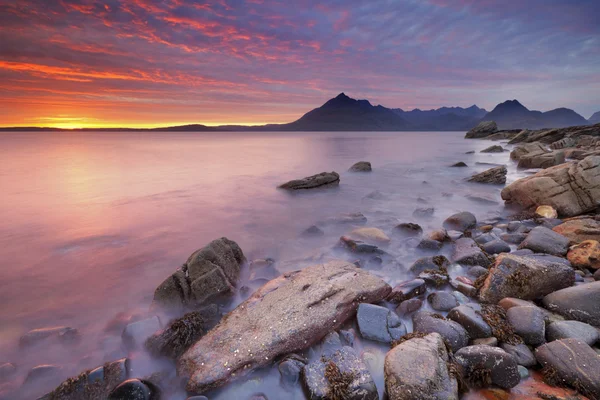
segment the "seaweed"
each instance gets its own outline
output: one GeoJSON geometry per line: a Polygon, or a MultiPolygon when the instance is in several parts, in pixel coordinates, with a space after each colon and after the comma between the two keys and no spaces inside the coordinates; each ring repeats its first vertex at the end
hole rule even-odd
{"type": "Polygon", "coordinates": [[[493,336],[497,338],[501,342],[515,345],[523,343],[523,339],[515,333],[513,328],[507,321],[506,311],[501,306],[486,304],[482,304],[479,313],[487,324],[491,327],[493,336]]]}
{"type": "Polygon", "coordinates": [[[150,353],[155,356],[161,356],[173,359],[177,359],[192,345],[201,337],[205,334],[205,320],[199,312],[195,311],[186,314],[182,317],[171,322],[169,326],[164,330],[149,337],[145,342],[145,346],[150,353]]]}
{"type": "Polygon", "coordinates": [[[392,342],[391,347],[393,348],[402,343],[411,339],[416,338],[422,338],[428,335],[428,333],[420,332],[412,332],[404,335],[398,339],[392,342]]]}
{"type": "Polygon", "coordinates": [[[476,279],[474,282],[474,287],[478,290],[480,290],[488,276],[489,276],[489,272],[485,272],[487,273],[483,274],[476,278],[476,279]]]}
{"type": "Polygon", "coordinates": [[[354,379],[354,374],[350,372],[341,372],[336,364],[331,360],[327,362],[325,370],[325,377],[328,382],[328,391],[326,397],[327,400],[348,400],[350,397],[350,386],[354,379]]]}
{"type": "Polygon", "coordinates": [[[473,388],[481,388],[490,386],[492,383],[491,370],[483,364],[477,364],[468,369],[466,376],[466,380],[469,386],[473,388]]]}

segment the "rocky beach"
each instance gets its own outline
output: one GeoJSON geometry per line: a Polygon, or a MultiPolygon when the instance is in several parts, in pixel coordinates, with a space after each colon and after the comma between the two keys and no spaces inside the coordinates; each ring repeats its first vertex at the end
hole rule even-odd
{"type": "MultiPolygon", "coordinates": [[[[508,399],[600,400],[600,213],[600,124],[546,130],[501,130],[490,120],[468,131],[465,140],[485,141],[478,153],[493,156],[493,162],[475,164],[473,155],[455,151],[456,162],[439,168],[468,171],[459,184],[473,190],[465,196],[475,205],[434,219],[455,194],[431,189],[431,198],[417,200],[422,204],[410,211],[412,219],[375,211],[389,187],[374,187],[358,206],[360,211],[344,213],[316,221],[307,221],[297,237],[316,245],[301,259],[250,256],[231,235],[206,242],[163,278],[144,311],[122,312],[105,323],[115,358],[54,385],[65,366],[42,363],[24,373],[18,360],[0,360],[0,398],[57,400],[96,399],[120,400],[293,399],[329,400],[508,399]],[[477,191],[479,186],[492,189],[497,196],[477,191]],[[339,240],[325,243],[333,233],[339,240]]],[[[315,171],[315,175],[294,179],[271,188],[290,196],[291,206],[307,192],[338,191],[348,173],[366,180],[378,170],[378,159],[357,160],[344,171],[315,171]]],[[[42,351],[47,343],[59,343],[67,352],[81,340],[82,333],[74,326],[49,326],[23,333],[14,345],[22,351],[42,351]]]]}

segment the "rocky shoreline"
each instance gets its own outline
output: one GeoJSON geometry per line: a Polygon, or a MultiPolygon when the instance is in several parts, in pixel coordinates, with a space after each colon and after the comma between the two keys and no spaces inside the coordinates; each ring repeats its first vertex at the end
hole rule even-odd
{"type": "MultiPolygon", "coordinates": [[[[493,122],[483,123],[467,133],[466,138],[502,141],[512,146],[509,159],[521,169],[532,169],[532,174],[502,188],[502,199],[520,212],[510,218],[480,221],[468,210],[449,216],[438,229],[428,232],[412,220],[400,224],[386,232],[359,213],[342,215],[311,227],[302,234],[318,236],[327,225],[348,226],[348,231],[335,246],[339,257],[316,260],[313,266],[281,274],[276,259],[248,260],[237,243],[226,238],[217,239],[195,252],[156,289],[150,311],[143,316],[117,318],[106,327],[119,333],[126,356],[69,379],[41,399],[191,399],[209,399],[213,390],[239,382],[255,371],[276,365],[283,390],[302,387],[307,399],[381,399],[374,376],[383,375],[386,395],[390,400],[433,399],[539,398],[544,399],[600,399],[600,214],[600,125],[533,131],[499,131],[493,122]],[[412,278],[392,286],[382,271],[383,266],[400,265],[386,249],[393,237],[430,255],[413,260],[405,267],[412,278]],[[249,289],[240,285],[240,273],[246,269],[263,286],[226,315],[221,315],[219,305],[249,289]],[[139,375],[128,356],[141,353],[157,364],[151,374],[139,375]],[[361,341],[389,348],[383,359],[377,360],[362,350],[361,341]]],[[[7,362],[0,365],[1,398],[27,398],[36,384],[56,375],[61,366],[43,364],[31,370],[22,386],[10,381],[19,365],[7,362]]],[[[39,328],[22,336],[19,345],[24,348],[55,340],[68,346],[78,340],[78,330],[68,327],[39,328]]],[[[330,190],[340,184],[340,174],[326,172],[280,185],[283,190],[330,190]]],[[[474,184],[506,185],[507,168],[501,164],[467,179],[474,184]]],[[[371,173],[373,166],[363,160],[350,167],[350,172],[371,173]]],[[[507,152],[502,146],[493,145],[482,152],[507,152]]],[[[415,221],[427,214],[428,210],[415,210],[415,221]]],[[[257,393],[247,398],[266,399],[264,394],[257,393]]]]}

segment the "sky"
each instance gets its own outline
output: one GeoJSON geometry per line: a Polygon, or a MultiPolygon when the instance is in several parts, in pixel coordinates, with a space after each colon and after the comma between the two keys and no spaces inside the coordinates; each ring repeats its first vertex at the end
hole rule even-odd
{"type": "Polygon", "coordinates": [[[341,92],[389,107],[432,109],[444,106],[480,106],[489,110],[506,99],[517,99],[529,108],[544,111],[565,106],[588,118],[600,108],[600,1],[596,0],[250,0],[193,1],[189,0],[0,0],[0,126],[111,127],[150,127],[192,123],[213,124],[257,124],[290,122],[341,92]]]}

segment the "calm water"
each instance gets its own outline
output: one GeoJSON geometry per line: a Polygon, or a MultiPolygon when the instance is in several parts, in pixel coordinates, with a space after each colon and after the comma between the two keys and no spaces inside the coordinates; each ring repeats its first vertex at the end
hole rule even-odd
{"type": "MultiPolygon", "coordinates": [[[[462,179],[491,166],[476,163],[507,163],[507,154],[478,154],[489,142],[463,140],[464,133],[424,133],[339,132],[324,133],[0,133],[0,305],[0,362],[10,361],[19,364],[19,383],[34,364],[62,364],[65,376],[103,363],[111,343],[103,332],[104,325],[119,312],[133,313],[147,310],[155,288],[195,250],[223,235],[238,242],[249,259],[271,257],[280,262],[280,270],[301,268],[306,262],[284,262],[328,253],[348,227],[325,227],[326,235],[317,239],[300,238],[300,233],[310,225],[344,212],[363,212],[369,220],[367,225],[380,227],[389,233],[396,222],[418,221],[426,230],[439,227],[443,219],[455,211],[471,210],[480,220],[496,216],[501,212],[499,188],[465,183],[462,179]],[[64,324],[78,329],[83,337],[78,345],[66,348],[58,344],[47,345],[42,351],[18,351],[18,337],[30,329],[64,324]],[[284,181],[334,169],[341,174],[340,188],[290,194],[274,188],[284,181]],[[352,174],[345,171],[359,160],[371,160],[374,170],[371,174],[352,174]],[[412,214],[416,207],[435,207],[434,219],[416,221],[412,214]],[[498,205],[485,204],[465,198],[473,193],[498,201],[498,205]],[[465,161],[470,168],[447,168],[456,161],[465,161]],[[378,200],[364,197],[374,191],[382,192],[378,200]],[[471,155],[464,154],[471,149],[478,152],[471,155]]],[[[278,383],[273,374],[231,389],[268,392],[278,383]]],[[[401,265],[409,266],[418,255],[394,240],[388,249],[401,265]]],[[[376,272],[392,284],[406,277],[401,268],[376,272]]],[[[382,390],[382,372],[373,371],[382,390]]],[[[509,181],[518,177],[511,168],[509,181]]]]}

